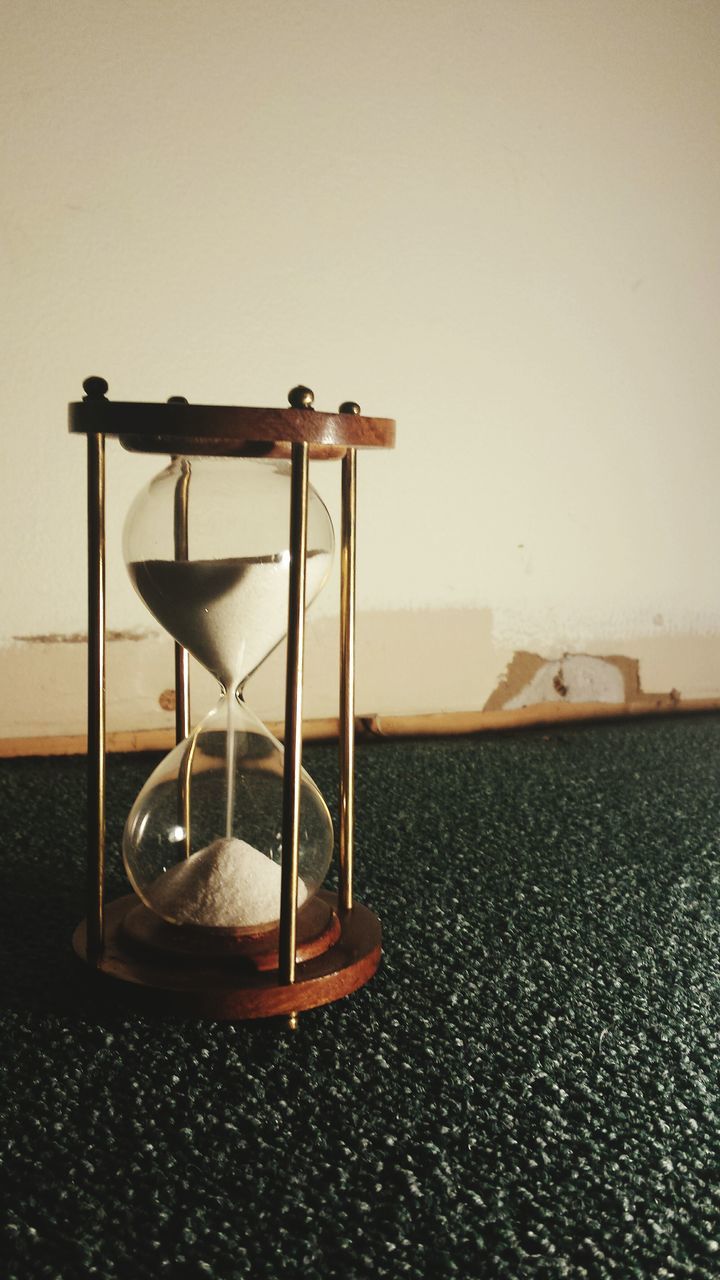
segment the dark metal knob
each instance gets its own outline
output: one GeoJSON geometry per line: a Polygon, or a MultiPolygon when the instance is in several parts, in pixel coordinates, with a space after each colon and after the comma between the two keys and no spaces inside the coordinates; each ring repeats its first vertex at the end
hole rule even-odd
{"type": "Polygon", "coordinates": [[[291,407],[297,409],[312,409],[314,405],[314,394],[312,390],[304,386],[300,385],[293,388],[288,394],[288,400],[291,407]]]}
{"type": "Polygon", "coordinates": [[[351,414],[358,415],[362,413],[359,405],[356,402],[346,401],[339,406],[339,413],[344,414],[351,414]]]}
{"type": "Polygon", "coordinates": [[[102,399],[106,394],[109,388],[107,382],[102,377],[92,376],[84,380],[83,385],[83,389],[85,393],[85,399],[92,400],[102,399]]]}
{"type": "Polygon", "coordinates": [[[168,398],[167,403],[172,404],[188,404],[187,398],[180,396],[172,396],[168,398]]]}

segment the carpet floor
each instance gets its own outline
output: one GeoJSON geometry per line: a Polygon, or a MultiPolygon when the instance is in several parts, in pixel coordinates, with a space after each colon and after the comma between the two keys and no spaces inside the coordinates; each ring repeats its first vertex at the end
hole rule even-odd
{"type": "MultiPolygon", "coordinates": [[[[400,1278],[719,1277],[720,1261],[720,716],[711,715],[450,740],[362,744],[358,753],[358,893],[383,918],[386,957],[376,979],[352,998],[302,1016],[295,1035],[274,1024],[221,1024],[139,1012],[127,991],[94,980],[69,950],[72,931],[82,912],[84,764],[80,759],[10,761],[0,766],[1,1066],[0,1138],[6,1207],[1,1217],[6,1280],[111,1280],[400,1278]]],[[[127,892],[117,848],[124,816],[154,761],[137,755],[109,760],[110,894],[127,892]]],[[[316,745],[306,751],[306,766],[329,796],[337,780],[334,748],[316,745]]]]}

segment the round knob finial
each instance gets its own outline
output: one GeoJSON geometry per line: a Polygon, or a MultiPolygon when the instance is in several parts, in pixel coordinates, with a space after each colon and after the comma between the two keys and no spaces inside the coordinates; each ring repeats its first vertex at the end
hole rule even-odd
{"type": "Polygon", "coordinates": [[[297,409],[312,409],[314,405],[314,394],[312,390],[299,384],[288,393],[288,400],[291,407],[297,409]]]}
{"type": "Polygon", "coordinates": [[[338,412],[342,414],[351,414],[358,415],[362,413],[360,407],[356,402],[346,401],[339,406],[338,412]]]}
{"type": "Polygon", "coordinates": [[[168,404],[188,404],[187,398],[182,396],[170,396],[167,401],[168,404]]]}
{"type": "Polygon", "coordinates": [[[98,400],[104,398],[109,388],[106,380],[98,376],[90,376],[83,381],[83,389],[85,393],[85,399],[92,400],[98,400]]]}

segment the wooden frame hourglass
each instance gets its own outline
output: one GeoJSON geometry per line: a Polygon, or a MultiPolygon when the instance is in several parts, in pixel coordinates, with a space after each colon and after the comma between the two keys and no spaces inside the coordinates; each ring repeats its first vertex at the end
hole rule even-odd
{"type": "Polygon", "coordinates": [[[88,788],[87,915],[72,939],[77,954],[98,972],[132,984],[168,1007],[210,1018],[238,1019],[288,1015],[293,1027],[300,1011],[334,1001],[368,982],[381,960],[380,921],[353,896],[356,449],[394,446],[395,422],[363,416],[355,403],[345,402],[335,414],[317,412],[308,388],[294,388],[287,409],[190,405],[179,396],[160,404],[110,401],[104,379],[91,377],[84,382],[85,399],[69,406],[69,430],[88,438],[88,788]],[[125,553],[133,583],[150,610],[175,639],[176,746],[147,781],[127,821],[122,846],[133,894],[105,902],[105,439],[110,435],[132,452],[170,455],[170,464],[137,499],[126,522],[125,553]],[[321,887],[333,845],[332,822],[320,791],[301,766],[305,606],[326,579],[334,541],[328,512],[309,484],[309,460],[341,461],[340,748],[340,817],[337,894],[321,887]],[[287,640],[284,750],[243,702],[244,681],[286,634],[287,640]],[[188,651],[217,676],[222,693],[218,707],[190,729],[188,651]],[[239,501],[228,477],[236,458],[252,482],[239,501]],[[216,547],[238,526],[246,554],[218,554],[216,547]],[[250,618],[260,619],[254,646],[249,621],[241,639],[232,632],[232,620],[250,618]],[[275,531],[254,536],[254,521],[273,515],[275,531]],[[215,502],[222,521],[221,541],[212,527],[215,502]]]}

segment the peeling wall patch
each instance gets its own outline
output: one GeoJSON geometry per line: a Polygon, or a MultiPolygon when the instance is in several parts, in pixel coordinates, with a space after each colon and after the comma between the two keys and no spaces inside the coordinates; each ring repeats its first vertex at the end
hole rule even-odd
{"type": "Polygon", "coordinates": [[[585,654],[566,654],[556,659],[546,659],[539,655],[521,651],[515,654],[501,682],[486,704],[485,710],[512,710],[547,702],[622,704],[640,696],[638,664],[637,660],[621,656],[598,657],[585,654]]]}
{"type": "MultiPolygon", "coordinates": [[[[87,632],[81,633],[63,633],[11,636],[11,642],[18,644],[34,644],[43,645],[66,644],[87,644],[87,632]]],[[[153,639],[163,635],[159,632],[146,629],[137,628],[130,630],[106,630],[105,637],[107,643],[122,641],[136,642],[148,639],[153,639]]]]}

